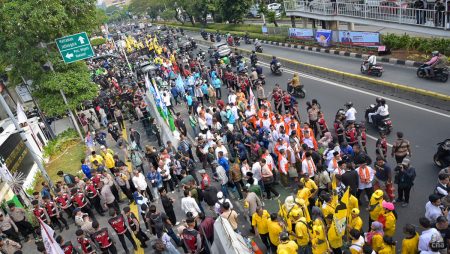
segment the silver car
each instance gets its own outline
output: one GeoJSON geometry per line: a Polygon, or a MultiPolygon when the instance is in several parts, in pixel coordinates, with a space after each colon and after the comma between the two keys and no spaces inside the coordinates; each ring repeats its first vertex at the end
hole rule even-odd
{"type": "Polygon", "coordinates": [[[208,52],[211,58],[211,56],[213,56],[216,51],[218,51],[220,57],[229,56],[231,52],[231,50],[227,44],[226,42],[219,42],[214,44],[209,48],[208,52]]]}

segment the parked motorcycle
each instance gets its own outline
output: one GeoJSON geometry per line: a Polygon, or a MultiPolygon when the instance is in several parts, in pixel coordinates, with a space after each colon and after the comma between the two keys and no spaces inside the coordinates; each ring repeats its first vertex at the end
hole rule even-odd
{"type": "Polygon", "coordinates": [[[432,76],[427,77],[425,67],[429,67],[428,66],[427,64],[422,64],[417,70],[417,75],[420,79],[421,78],[436,80],[443,82],[447,82],[449,74],[448,68],[444,68],[434,69],[434,75],[432,76]]]}
{"type": "Polygon", "coordinates": [[[446,140],[441,142],[436,145],[438,145],[438,149],[436,153],[434,154],[433,159],[435,165],[442,169],[443,168],[450,166],[450,139],[446,139],[446,140]]]}
{"type": "MultiPolygon", "coordinates": [[[[377,126],[376,127],[374,123],[371,123],[376,129],[377,127],[378,132],[383,132],[387,135],[392,131],[393,127],[393,125],[390,117],[387,117],[381,120],[380,120],[377,126]]],[[[376,105],[375,104],[371,104],[366,110],[365,114],[366,122],[366,123],[370,123],[369,121],[369,117],[368,114],[370,113],[374,113],[376,109],[376,105]]]]}
{"type": "Polygon", "coordinates": [[[272,64],[270,67],[271,70],[274,75],[280,75],[278,76],[282,75],[282,68],[281,68],[282,66],[280,62],[275,63],[277,64],[272,64]]]}
{"type": "Polygon", "coordinates": [[[255,49],[255,51],[259,53],[263,53],[263,51],[262,46],[256,46],[255,49]]]}
{"type": "Polygon", "coordinates": [[[383,73],[384,70],[382,66],[377,64],[376,64],[369,69],[368,68],[367,61],[364,61],[361,65],[360,70],[362,74],[366,74],[367,75],[381,77],[383,73]]]}

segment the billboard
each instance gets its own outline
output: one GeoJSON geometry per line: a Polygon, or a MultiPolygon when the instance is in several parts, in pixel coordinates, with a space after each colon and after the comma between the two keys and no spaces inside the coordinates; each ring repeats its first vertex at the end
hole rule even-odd
{"type": "Polygon", "coordinates": [[[345,31],[339,31],[339,42],[343,44],[359,46],[375,46],[380,44],[380,36],[378,32],[367,32],[345,31]]]}
{"type": "Polygon", "coordinates": [[[4,143],[0,145],[0,156],[5,160],[4,164],[9,170],[12,174],[16,172],[22,172],[26,176],[28,175],[32,168],[34,164],[33,158],[21,137],[19,133],[14,133],[9,136],[4,143]]]}
{"type": "Polygon", "coordinates": [[[289,36],[290,38],[299,39],[313,39],[314,37],[313,29],[307,29],[293,28],[289,28],[289,36]]]}
{"type": "Polygon", "coordinates": [[[317,30],[316,33],[315,38],[318,44],[323,47],[327,47],[331,46],[332,30],[317,30]]]}

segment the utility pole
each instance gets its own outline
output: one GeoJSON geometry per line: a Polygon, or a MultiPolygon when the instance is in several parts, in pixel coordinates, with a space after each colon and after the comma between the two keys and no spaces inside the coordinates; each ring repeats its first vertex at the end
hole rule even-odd
{"type": "Polygon", "coordinates": [[[0,87],[0,103],[10,118],[18,132],[19,132],[22,139],[23,140],[25,145],[31,154],[35,163],[36,163],[46,181],[49,185],[51,189],[54,189],[54,186],[46,170],[43,165],[41,160],[37,155],[34,149],[31,145],[27,139],[25,132],[20,125],[7,104],[5,100],[1,94],[3,88],[0,87]]]}

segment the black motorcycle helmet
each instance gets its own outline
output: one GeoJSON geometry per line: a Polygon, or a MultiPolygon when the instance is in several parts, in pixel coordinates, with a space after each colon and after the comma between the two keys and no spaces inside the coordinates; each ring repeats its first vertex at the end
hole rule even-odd
{"type": "Polygon", "coordinates": [[[346,103],[345,106],[349,108],[351,108],[353,105],[354,104],[350,101],[346,103]]]}
{"type": "Polygon", "coordinates": [[[280,236],[280,241],[282,242],[290,240],[289,239],[289,234],[287,232],[283,231],[282,233],[281,231],[279,238],[280,236]]]}
{"type": "Polygon", "coordinates": [[[255,50],[252,50],[252,53],[255,54],[256,53],[255,50]]]}
{"type": "Polygon", "coordinates": [[[380,97],[378,97],[377,96],[376,101],[378,104],[382,102],[380,101],[384,100],[380,97]]]}
{"type": "Polygon", "coordinates": [[[276,56],[273,56],[272,59],[275,60],[276,60],[276,56]]]}

